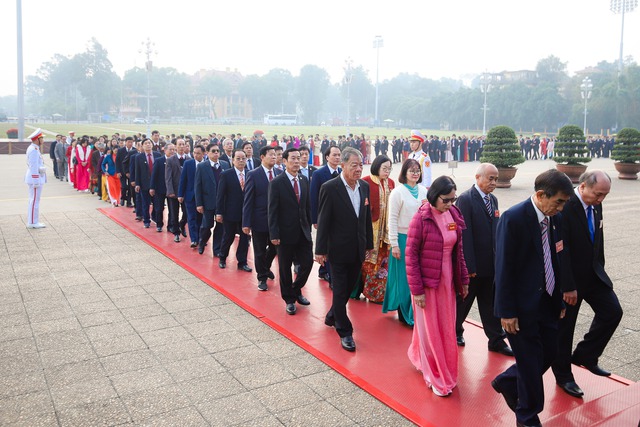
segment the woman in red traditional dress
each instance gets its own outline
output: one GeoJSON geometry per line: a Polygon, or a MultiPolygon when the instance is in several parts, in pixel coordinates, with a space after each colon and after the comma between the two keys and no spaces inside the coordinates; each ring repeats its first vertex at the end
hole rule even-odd
{"type": "Polygon", "coordinates": [[[90,172],[91,167],[90,162],[91,149],[88,145],[88,138],[82,137],[80,145],[76,145],[75,152],[75,156],[76,162],[75,167],[76,171],[76,185],[77,191],[85,192],[89,192],[90,172]]]}

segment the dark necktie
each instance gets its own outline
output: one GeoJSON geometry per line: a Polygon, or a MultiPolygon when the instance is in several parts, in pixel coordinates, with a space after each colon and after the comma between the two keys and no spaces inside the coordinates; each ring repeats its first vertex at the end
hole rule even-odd
{"type": "Polygon", "coordinates": [[[149,154],[147,154],[148,165],[149,169],[149,173],[151,176],[153,164],[152,160],[152,156],[149,152],[149,154]]]}
{"type": "Polygon", "coordinates": [[[489,195],[485,195],[484,198],[485,205],[490,217],[492,216],[492,206],[491,201],[489,195]]]}
{"type": "Polygon", "coordinates": [[[293,186],[294,192],[296,196],[298,203],[300,202],[300,195],[299,190],[298,181],[297,177],[293,179],[293,186]]]}
{"type": "Polygon", "coordinates": [[[331,174],[333,178],[337,177],[339,174],[337,170],[336,170],[331,174]]]}
{"type": "Polygon", "coordinates": [[[269,170],[268,173],[268,178],[270,182],[271,180],[272,182],[273,178],[272,170],[269,170]]]}
{"type": "Polygon", "coordinates": [[[185,161],[185,160],[184,156],[180,157],[179,156],[179,160],[180,166],[183,166],[185,161]]]}
{"type": "Polygon", "coordinates": [[[253,168],[252,159],[250,159],[252,158],[248,159],[247,163],[248,165],[248,170],[252,170],[253,168]]]}
{"type": "Polygon", "coordinates": [[[549,244],[548,221],[549,221],[546,216],[540,224],[541,226],[542,242],[544,259],[545,275],[546,290],[549,295],[552,295],[555,287],[555,278],[552,263],[551,256],[551,252],[549,244]]]}
{"type": "Polygon", "coordinates": [[[588,226],[590,237],[592,244],[594,241],[595,231],[593,217],[593,208],[590,204],[587,208],[587,218],[588,226]]]}

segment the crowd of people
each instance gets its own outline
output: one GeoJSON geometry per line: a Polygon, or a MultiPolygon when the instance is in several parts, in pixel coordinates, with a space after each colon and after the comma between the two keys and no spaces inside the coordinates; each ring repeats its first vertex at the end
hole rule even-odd
{"type": "MultiPolygon", "coordinates": [[[[516,359],[514,364],[490,383],[515,413],[518,425],[538,425],[544,401],[542,374],[551,366],[561,389],[575,398],[584,395],[571,373],[571,363],[581,365],[597,375],[610,375],[597,362],[623,315],[611,282],[604,270],[602,202],[610,191],[611,179],[600,170],[586,172],[575,189],[566,175],[551,169],[536,177],[534,195],[501,214],[494,192],[499,173],[495,165],[480,163],[473,186],[460,194],[453,179],[444,175],[432,180],[431,163],[448,159],[476,160],[482,148],[482,139],[426,137],[414,129],[407,138],[394,139],[390,157],[387,137],[375,138],[369,176],[361,177],[369,151],[363,147],[364,136],[331,138],[284,136],[267,141],[263,135],[162,136],[154,130],[150,137],[121,135],[94,137],[58,136],[52,149],[56,178],[70,183],[78,191],[95,193],[115,207],[133,208],[133,219],[145,227],[172,233],[177,244],[187,237],[194,252],[203,255],[208,245],[221,270],[226,268],[234,241],[237,270],[257,274],[257,290],[265,292],[276,277],[271,267],[277,255],[279,288],[287,315],[295,315],[299,307],[313,303],[302,294],[315,262],[320,263],[319,277],[332,288],[332,304],[323,321],[335,329],[345,350],[355,352],[354,327],[346,311],[349,300],[364,297],[385,312],[397,311],[399,322],[414,329],[407,356],[436,396],[448,397],[458,384],[458,346],[465,346],[463,322],[476,299],[489,350],[516,359]],[[581,301],[588,302],[596,313],[589,332],[573,351],[573,332],[581,301]],[[401,162],[398,183],[389,177],[396,162],[401,162]],[[250,247],[253,251],[254,268],[247,262],[250,247]]],[[[40,151],[43,135],[37,131],[30,138],[34,141],[27,154],[30,164],[25,180],[30,186],[30,204],[44,173],[40,151]]],[[[35,209],[30,205],[29,228],[40,228],[35,209]]],[[[542,156],[553,152],[546,143],[542,156]]]]}

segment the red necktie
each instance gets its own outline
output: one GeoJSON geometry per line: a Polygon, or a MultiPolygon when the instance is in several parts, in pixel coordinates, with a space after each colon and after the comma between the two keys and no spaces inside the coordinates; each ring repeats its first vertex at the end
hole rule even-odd
{"type": "Polygon", "coordinates": [[[148,160],[149,174],[153,173],[152,172],[152,166],[153,168],[152,157],[150,153],[148,154],[147,155],[148,160]]]}
{"type": "Polygon", "coordinates": [[[272,181],[273,179],[272,170],[269,170],[268,172],[269,176],[268,177],[269,181],[272,181]]]}
{"type": "Polygon", "coordinates": [[[241,189],[244,190],[244,185],[245,183],[244,178],[244,174],[242,173],[240,173],[239,178],[241,189]]]}
{"type": "Polygon", "coordinates": [[[298,204],[300,201],[300,197],[299,190],[298,181],[297,177],[292,180],[294,181],[293,186],[294,192],[297,198],[298,204]]]}

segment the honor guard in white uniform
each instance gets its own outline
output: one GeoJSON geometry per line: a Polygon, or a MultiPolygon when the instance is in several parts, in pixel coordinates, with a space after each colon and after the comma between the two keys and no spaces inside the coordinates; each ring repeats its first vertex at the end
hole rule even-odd
{"type": "Polygon", "coordinates": [[[46,168],[41,153],[41,147],[44,141],[44,134],[39,128],[28,137],[32,142],[28,148],[26,154],[28,167],[25,176],[25,182],[28,186],[29,190],[29,200],[27,216],[27,228],[37,229],[46,227],[46,225],[39,222],[39,207],[42,188],[46,181],[46,168]]]}

